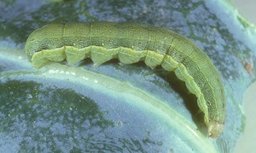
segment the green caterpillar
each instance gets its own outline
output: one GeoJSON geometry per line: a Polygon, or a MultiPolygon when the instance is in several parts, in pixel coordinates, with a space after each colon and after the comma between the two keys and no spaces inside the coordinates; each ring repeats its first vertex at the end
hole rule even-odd
{"type": "Polygon", "coordinates": [[[116,57],[121,63],[128,64],[144,61],[146,65],[152,68],[160,65],[167,71],[174,71],[177,77],[185,82],[186,86],[190,92],[196,95],[199,108],[204,114],[204,121],[208,129],[208,135],[211,137],[216,137],[222,132],[225,118],[225,102],[224,89],[219,72],[218,72],[207,55],[187,39],[170,30],[166,29],[128,23],[94,22],[96,23],[81,23],[59,24],[50,24],[38,29],[31,33],[27,40],[25,47],[26,53],[34,66],[38,68],[50,62],[60,62],[66,60],[68,64],[75,64],[82,60],[90,57],[97,66],[116,57]]]}

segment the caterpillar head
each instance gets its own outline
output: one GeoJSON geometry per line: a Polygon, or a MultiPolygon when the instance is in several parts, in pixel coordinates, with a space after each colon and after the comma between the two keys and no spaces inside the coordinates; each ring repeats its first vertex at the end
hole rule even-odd
{"type": "Polygon", "coordinates": [[[62,38],[63,28],[63,24],[49,24],[44,26],[43,27],[36,30],[31,33],[28,38],[25,45],[25,51],[30,61],[35,52],[38,52],[45,49],[50,49],[59,47],[63,46],[62,41],[58,40],[62,38]]]}

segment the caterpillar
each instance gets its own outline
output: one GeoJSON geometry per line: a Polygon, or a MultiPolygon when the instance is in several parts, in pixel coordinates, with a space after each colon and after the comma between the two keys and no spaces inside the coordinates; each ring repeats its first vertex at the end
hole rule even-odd
{"type": "Polygon", "coordinates": [[[204,121],[207,128],[209,136],[215,138],[219,136],[223,130],[225,118],[225,101],[224,88],[222,83],[220,74],[207,55],[188,39],[168,29],[130,23],[95,22],[91,23],[70,23],[62,24],[54,23],[46,25],[32,32],[27,39],[25,46],[25,51],[29,59],[32,63],[34,67],[39,68],[50,62],[61,62],[65,60],[68,64],[75,64],[84,59],[91,58],[95,65],[99,65],[114,58],[118,59],[121,63],[128,64],[144,61],[146,65],[153,69],[157,66],[161,66],[165,71],[173,71],[180,80],[184,81],[189,91],[197,97],[197,103],[200,109],[204,114],[204,121]]]}

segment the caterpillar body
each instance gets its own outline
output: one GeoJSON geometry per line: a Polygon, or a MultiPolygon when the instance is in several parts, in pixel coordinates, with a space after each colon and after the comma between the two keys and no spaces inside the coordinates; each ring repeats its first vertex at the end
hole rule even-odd
{"type": "Polygon", "coordinates": [[[222,132],[225,118],[225,102],[224,89],[219,73],[207,55],[186,38],[168,29],[128,23],[95,22],[93,23],[80,23],[58,24],[49,24],[38,29],[31,33],[26,42],[25,51],[34,66],[38,68],[43,66],[49,62],[60,62],[66,60],[68,64],[75,64],[82,60],[90,57],[97,66],[116,57],[121,63],[128,64],[144,61],[146,65],[152,68],[160,66],[167,71],[173,71],[180,80],[184,81],[189,91],[197,97],[197,103],[200,109],[204,114],[204,121],[208,129],[208,135],[211,137],[217,137],[222,132]]]}

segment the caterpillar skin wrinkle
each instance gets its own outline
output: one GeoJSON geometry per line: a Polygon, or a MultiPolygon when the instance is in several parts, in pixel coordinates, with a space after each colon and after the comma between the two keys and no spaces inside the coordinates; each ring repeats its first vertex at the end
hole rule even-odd
{"type": "Polygon", "coordinates": [[[68,64],[75,64],[82,60],[90,57],[97,66],[116,57],[121,63],[128,64],[144,61],[146,65],[152,68],[160,65],[165,71],[173,71],[180,80],[184,81],[189,91],[197,97],[197,103],[200,109],[204,114],[204,121],[208,129],[208,135],[211,137],[218,137],[223,129],[225,117],[225,102],[224,89],[219,73],[207,55],[197,47],[189,40],[170,30],[161,28],[129,23],[93,22],[95,23],[80,23],[58,24],[49,24],[32,32],[28,38],[25,47],[25,51],[34,66],[39,68],[50,62],[61,62],[66,60],[68,64]]]}

